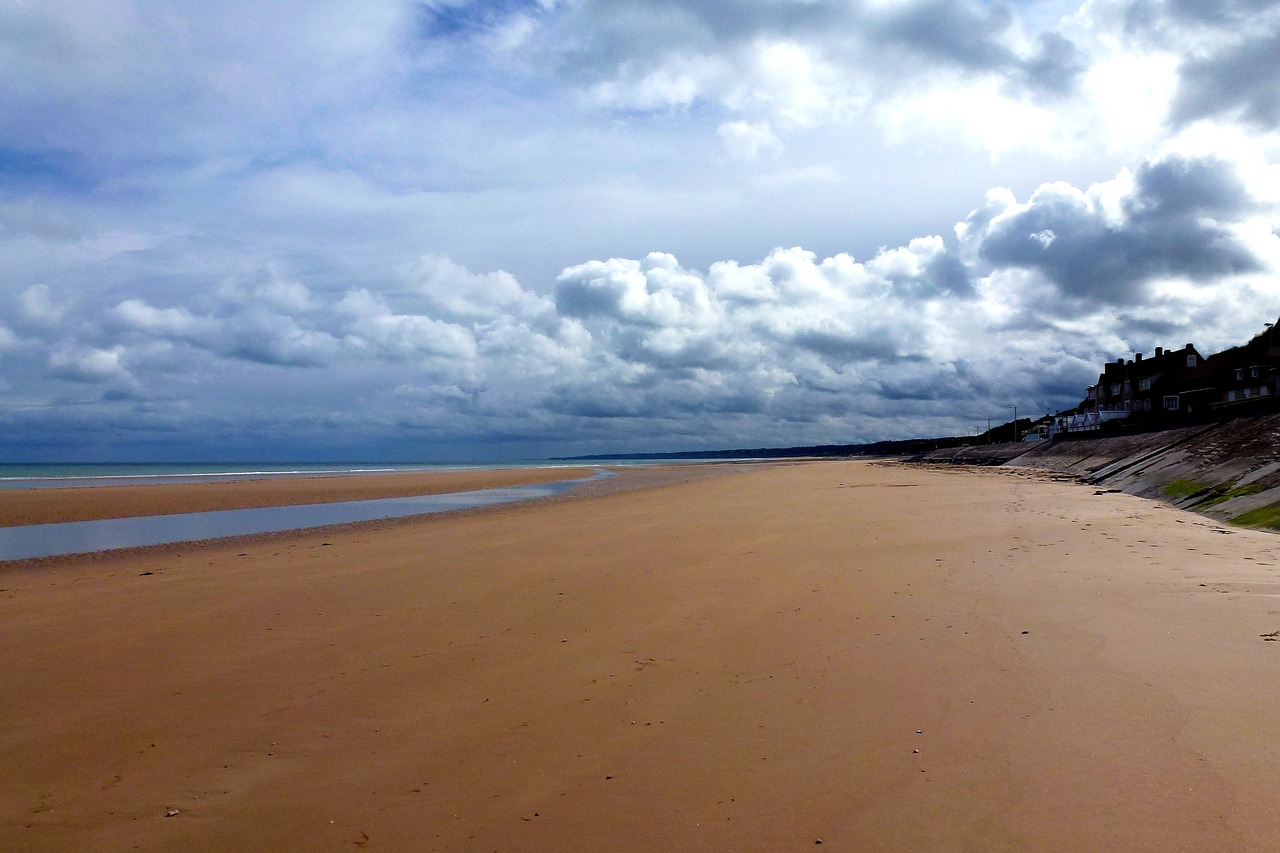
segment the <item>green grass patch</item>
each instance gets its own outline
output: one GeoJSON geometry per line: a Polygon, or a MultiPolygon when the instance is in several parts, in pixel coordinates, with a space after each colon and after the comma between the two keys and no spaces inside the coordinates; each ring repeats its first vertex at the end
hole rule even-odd
{"type": "Polygon", "coordinates": [[[1261,483],[1252,483],[1244,486],[1228,489],[1224,491],[1219,491],[1220,487],[1215,487],[1213,496],[1195,504],[1195,509],[1206,509],[1236,497],[1258,494],[1266,489],[1261,483]]]}
{"type": "Polygon", "coordinates": [[[1186,478],[1177,478],[1164,485],[1161,490],[1167,497],[1174,498],[1178,498],[1187,497],[1205,490],[1209,487],[1205,484],[1186,478]]]}
{"type": "Polygon", "coordinates": [[[1280,530],[1280,505],[1270,505],[1239,515],[1229,521],[1233,525],[1247,527],[1262,527],[1280,530]]]}

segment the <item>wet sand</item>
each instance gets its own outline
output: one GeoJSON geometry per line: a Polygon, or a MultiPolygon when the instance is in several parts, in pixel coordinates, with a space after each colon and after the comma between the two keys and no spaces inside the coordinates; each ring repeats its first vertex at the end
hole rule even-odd
{"type": "Polygon", "coordinates": [[[564,481],[592,476],[592,467],[562,468],[498,469],[253,479],[222,482],[201,482],[149,485],[102,486],[28,490],[0,490],[0,527],[275,506],[313,504],[437,494],[564,481]]]}
{"type": "Polygon", "coordinates": [[[1160,504],[1015,472],[827,462],[705,469],[724,476],[641,478],[577,500],[539,502],[402,523],[0,569],[0,846],[3,850],[628,850],[925,850],[1264,850],[1280,848],[1280,802],[1273,777],[1280,760],[1280,704],[1273,699],[1280,641],[1280,537],[1220,526],[1160,504]]]}

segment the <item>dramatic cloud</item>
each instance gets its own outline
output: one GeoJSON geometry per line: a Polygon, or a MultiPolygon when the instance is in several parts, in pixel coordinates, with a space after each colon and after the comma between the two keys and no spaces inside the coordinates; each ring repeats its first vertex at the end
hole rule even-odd
{"type": "Polygon", "coordinates": [[[503,458],[563,453],[858,441],[964,431],[992,416],[1072,406],[1105,358],[1193,341],[1206,350],[1241,342],[1280,314],[1278,2],[879,0],[378,0],[356,6],[326,0],[290,10],[233,0],[211,5],[134,0],[75,0],[0,11],[0,444],[20,458],[272,457],[503,458]]]}
{"type": "Polygon", "coordinates": [[[969,219],[966,230],[970,237],[980,240],[980,257],[997,267],[1023,267],[1037,270],[1054,282],[1065,296],[1079,298],[1085,307],[1100,303],[1133,304],[1149,296],[1148,283],[1175,277],[1208,282],[1235,274],[1261,271],[1261,262],[1232,230],[1239,216],[1252,206],[1247,193],[1235,173],[1224,162],[1171,159],[1142,165],[1132,177],[1132,190],[1120,198],[1119,209],[1107,210],[1102,187],[1090,195],[1066,184],[1049,185],[1038,189],[1027,204],[1019,205],[1005,193],[991,197],[987,208],[969,219]]]}
{"type": "Polygon", "coordinates": [[[1172,120],[1181,124],[1208,117],[1236,115],[1248,122],[1266,129],[1276,129],[1280,124],[1280,95],[1274,83],[1280,74],[1280,24],[1276,24],[1270,31],[1246,38],[1216,54],[1202,59],[1188,61],[1182,68],[1181,86],[1173,106],[1172,120]]]}

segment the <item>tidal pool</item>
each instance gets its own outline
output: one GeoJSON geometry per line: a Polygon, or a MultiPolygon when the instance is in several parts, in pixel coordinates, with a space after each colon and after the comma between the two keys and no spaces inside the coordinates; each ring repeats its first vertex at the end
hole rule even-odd
{"type": "Polygon", "coordinates": [[[551,483],[443,494],[319,504],[259,508],[47,524],[0,528],[0,561],[64,555],[301,529],[364,521],[411,516],[509,503],[560,494],[578,485],[612,475],[601,470],[592,477],[551,483]]]}

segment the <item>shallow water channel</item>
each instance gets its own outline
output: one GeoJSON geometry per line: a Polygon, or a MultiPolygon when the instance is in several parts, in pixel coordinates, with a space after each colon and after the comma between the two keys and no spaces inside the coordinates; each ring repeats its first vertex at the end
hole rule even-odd
{"type": "Polygon", "coordinates": [[[0,561],[64,555],[265,533],[409,516],[503,504],[560,494],[591,480],[612,476],[610,472],[598,471],[593,477],[550,483],[442,494],[293,506],[285,506],[47,524],[0,528],[0,561]]]}

